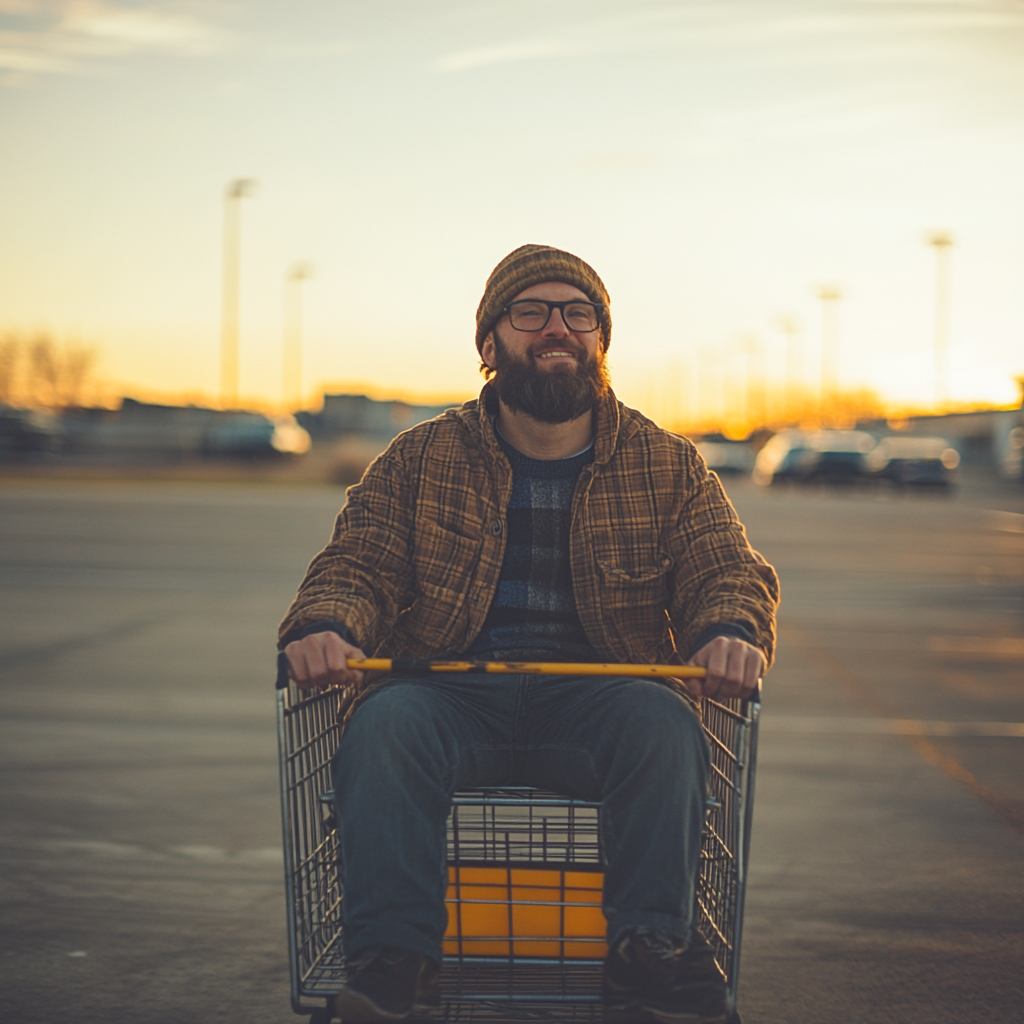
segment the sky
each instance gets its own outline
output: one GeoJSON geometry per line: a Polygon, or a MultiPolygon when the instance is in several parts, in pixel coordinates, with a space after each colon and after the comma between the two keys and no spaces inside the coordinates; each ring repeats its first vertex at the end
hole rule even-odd
{"type": "Polygon", "coordinates": [[[743,374],[793,375],[814,387],[821,374],[823,284],[838,286],[838,374],[843,387],[873,387],[892,403],[929,403],[937,394],[934,364],[936,265],[928,231],[952,233],[948,397],[956,402],[1012,403],[1024,363],[1024,0],[167,0],[139,3],[80,0],[0,0],[0,332],[45,331],[96,346],[101,376],[119,393],[217,395],[224,187],[231,179],[253,178],[259,188],[242,202],[241,392],[269,403],[280,398],[285,275],[297,260],[313,266],[303,292],[304,388],[428,396],[471,396],[481,385],[473,342],[475,309],[492,266],[518,244],[537,241],[574,251],[598,269],[612,296],[611,376],[620,398],[663,415],[675,403],[695,405],[743,374]],[[787,360],[782,316],[796,317],[800,332],[787,360]]]}

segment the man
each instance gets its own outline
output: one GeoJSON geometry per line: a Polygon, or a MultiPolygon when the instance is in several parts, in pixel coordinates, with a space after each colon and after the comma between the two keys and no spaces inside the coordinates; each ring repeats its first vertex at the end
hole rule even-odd
{"type": "Polygon", "coordinates": [[[479,399],[401,434],[349,492],[329,546],[315,558],[281,627],[280,640],[298,686],[347,685],[359,691],[334,762],[344,893],[344,940],[350,971],[335,1011],[345,1019],[394,1022],[438,1000],[436,979],[445,924],[445,824],[454,790],[481,786],[525,785],[601,801],[606,863],[604,900],[610,946],[603,979],[606,1020],[725,1021],[725,987],[692,921],[709,756],[697,715],[681,687],[637,678],[543,676],[391,676],[371,684],[345,662],[365,655],[591,662],[683,662],[706,667],[706,677],[689,682],[689,697],[749,695],[771,659],[778,588],[775,572],[749,546],[731,505],[691,444],[615,401],[604,360],[612,336],[608,293],[595,271],[578,257],[548,246],[526,245],[509,254],[492,272],[477,312],[477,346],[486,383],[479,399]]]}

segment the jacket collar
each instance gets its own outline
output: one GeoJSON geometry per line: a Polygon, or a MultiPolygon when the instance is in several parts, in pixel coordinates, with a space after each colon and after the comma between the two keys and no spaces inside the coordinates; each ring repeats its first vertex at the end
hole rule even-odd
{"type": "MultiPolygon", "coordinates": [[[[460,418],[482,446],[494,456],[501,454],[494,424],[498,407],[497,398],[489,382],[483,386],[478,400],[467,402],[460,411],[460,418]]],[[[596,411],[596,431],[594,439],[594,463],[605,464],[612,458],[619,439],[624,409],[610,390],[608,395],[597,404],[596,411]]]]}

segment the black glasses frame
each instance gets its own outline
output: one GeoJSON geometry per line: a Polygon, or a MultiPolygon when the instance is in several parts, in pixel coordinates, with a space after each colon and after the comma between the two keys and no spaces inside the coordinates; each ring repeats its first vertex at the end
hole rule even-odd
{"type": "Polygon", "coordinates": [[[525,329],[516,327],[512,320],[512,310],[514,306],[527,303],[542,303],[548,308],[547,316],[542,327],[546,327],[551,317],[552,310],[557,308],[567,328],[574,333],[592,333],[600,328],[600,313],[607,307],[602,303],[596,303],[585,300],[575,300],[555,301],[540,299],[528,299],[511,302],[503,308],[502,313],[509,316],[511,326],[518,331],[531,332],[538,329],[525,329]],[[565,318],[564,308],[569,305],[586,305],[593,308],[598,319],[595,327],[585,331],[570,328],[565,318]]]}

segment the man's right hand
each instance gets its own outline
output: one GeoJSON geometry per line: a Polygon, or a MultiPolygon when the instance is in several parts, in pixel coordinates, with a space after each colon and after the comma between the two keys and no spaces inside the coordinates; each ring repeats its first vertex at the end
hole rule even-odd
{"type": "Polygon", "coordinates": [[[351,686],[358,690],[364,685],[364,675],[362,671],[347,668],[347,659],[366,659],[364,653],[341,638],[337,633],[329,630],[312,634],[288,644],[284,650],[289,662],[291,678],[298,687],[351,686]]]}

